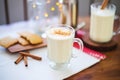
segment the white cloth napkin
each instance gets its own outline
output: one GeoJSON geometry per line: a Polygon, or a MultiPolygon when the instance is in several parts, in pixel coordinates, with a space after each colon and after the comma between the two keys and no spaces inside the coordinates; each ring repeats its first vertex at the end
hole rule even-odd
{"type": "Polygon", "coordinates": [[[37,50],[32,50],[31,53],[39,56],[42,56],[42,61],[37,61],[31,58],[28,58],[28,64],[29,64],[27,68],[24,66],[24,62],[23,61],[18,64],[19,65],[14,64],[14,61],[17,59],[18,55],[19,54],[11,54],[7,52],[1,47],[0,48],[0,79],[3,80],[61,80],[68,77],[81,71],[88,68],[93,65],[99,62],[101,60],[99,59],[89,55],[84,52],[79,53],[75,59],[74,57],[71,61],[71,63],[70,67],[64,70],[55,70],[51,68],[48,64],[48,60],[46,55],[47,51],[46,48],[36,49],[37,50]]]}
{"type": "MultiPolygon", "coordinates": [[[[105,58],[105,56],[100,53],[97,53],[88,49],[85,49],[85,52],[79,52],[76,58],[74,58],[71,60],[71,64],[70,67],[64,70],[54,70],[48,65],[47,52],[46,48],[35,49],[35,50],[30,51],[30,53],[37,55],[42,57],[42,61],[37,61],[31,58],[28,58],[28,67],[25,67],[24,65],[24,61],[21,61],[18,65],[14,64],[14,61],[18,58],[19,54],[11,54],[6,51],[3,47],[0,47],[0,80],[61,80],[72,75],[77,73],[83,70],[88,68],[93,65],[99,62],[100,60],[105,58]]],[[[11,25],[5,26],[0,26],[0,31],[2,35],[0,35],[0,38],[9,34],[10,35],[17,36],[13,33],[19,32],[24,30],[27,31],[31,31],[30,27],[27,27],[31,25],[25,22],[19,22],[21,23],[16,23],[11,25]],[[10,31],[8,27],[12,27],[10,29],[10,31]]],[[[76,51],[76,49],[73,50],[76,51]]]]}

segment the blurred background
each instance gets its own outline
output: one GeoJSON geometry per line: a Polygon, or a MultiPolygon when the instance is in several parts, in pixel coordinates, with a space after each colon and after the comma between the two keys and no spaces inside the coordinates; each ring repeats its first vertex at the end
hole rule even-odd
{"type": "MultiPolygon", "coordinates": [[[[0,24],[7,24],[11,23],[25,20],[29,20],[30,19],[32,14],[31,9],[30,2],[32,1],[36,1],[34,0],[0,0],[0,24]]],[[[89,6],[91,2],[89,1],[91,0],[78,0],[79,2],[79,16],[88,16],[89,14],[89,6]]],[[[59,1],[57,0],[46,0],[47,1],[51,1],[53,2],[48,5],[53,5],[55,3],[59,1]]],[[[44,3],[45,0],[44,0],[38,0],[44,3]]],[[[56,13],[57,15],[57,11],[56,9],[56,13]]],[[[34,5],[33,7],[35,7],[34,5]]],[[[44,9],[43,7],[42,9],[44,9]]]]}
{"type": "MultiPolygon", "coordinates": [[[[41,1],[39,2],[42,3],[37,5],[41,5],[43,6],[42,7],[40,6],[39,8],[41,9],[41,13],[43,12],[43,16],[46,17],[48,17],[54,15],[54,16],[59,14],[58,9],[56,8],[58,0],[0,0],[0,25],[4,24],[8,24],[20,21],[29,20],[34,17],[33,16],[33,15],[37,13],[33,13],[36,11],[34,10],[33,12],[33,8],[34,8],[37,6],[32,3],[35,1],[41,1]],[[53,13],[50,12],[46,13],[43,11],[42,10],[44,10],[45,6],[44,7],[43,5],[45,2],[45,1],[49,4],[45,4],[47,5],[46,9],[48,12],[47,7],[49,10],[49,7],[51,11],[55,11],[53,12],[55,13],[51,12],[53,13]]],[[[78,12],[78,16],[89,16],[90,14],[90,5],[91,3],[101,1],[101,2],[104,0],[78,0],[78,8],[79,6],[78,12]]],[[[119,15],[120,13],[119,14],[120,10],[120,0],[111,0],[110,2],[114,3],[117,7],[117,11],[116,14],[119,15]]],[[[40,17],[35,17],[37,19],[40,17]]]]}

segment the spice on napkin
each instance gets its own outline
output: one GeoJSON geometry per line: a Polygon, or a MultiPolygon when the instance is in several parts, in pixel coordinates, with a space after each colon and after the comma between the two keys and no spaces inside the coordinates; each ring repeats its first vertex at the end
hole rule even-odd
{"type": "Polygon", "coordinates": [[[21,61],[24,60],[24,63],[27,68],[28,65],[27,57],[30,57],[36,60],[42,60],[42,58],[38,56],[31,54],[28,52],[20,52],[19,51],[20,55],[16,61],[13,63],[17,64],[21,61]]]}

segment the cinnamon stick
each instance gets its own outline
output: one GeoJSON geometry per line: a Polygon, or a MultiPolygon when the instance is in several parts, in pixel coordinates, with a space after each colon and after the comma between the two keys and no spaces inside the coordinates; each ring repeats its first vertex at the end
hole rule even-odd
{"type": "Polygon", "coordinates": [[[18,64],[23,58],[23,56],[21,54],[16,61],[13,63],[18,64]]]}
{"type": "Polygon", "coordinates": [[[104,0],[102,4],[101,9],[105,9],[105,8],[107,5],[109,0],[104,0]]]}
{"type": "Polygon", "coordinates": [[[27,57],[28,56],[24,56],[23,60],[24,59],[25,66],[27,67],[28,66],[27,57]]]}
{"type": "Polygon", "coordinates": [[[37,60],[42,60],[42,58],[38,56],[31,54],[30,54],[26,52],[21,52],[19,53],[25,56],[28,56],[37,60]]]}
{"type": "MultiPolygon", "coordinates": [[[[24,59],[24,63],[27,68],[28,65],[27,56],[24,56],[23,61],[24,59]]],[[[25,52],[28,53],[29,53],[29,51],[25,52]]]]}

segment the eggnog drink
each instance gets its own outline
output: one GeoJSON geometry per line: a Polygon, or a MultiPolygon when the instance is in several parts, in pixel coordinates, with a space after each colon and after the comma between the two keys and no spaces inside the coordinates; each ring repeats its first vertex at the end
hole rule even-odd
{"type": "Polygon", "coordinates": [[[52,61],[56,63],[68,63],[69,62],[71,57],[72,49],[73,42],[74,34],[72,34],[70,30],[64,28],[64,27],[62,28],[53,28],[47,31],[47,36],[48,50],[48,58],[52,61]]]}
{"type": "Polygon", "coordinates": [[[105,42],[109,42],[111,39],[113,35],[113,26],[114,20],[115,10],[115,6],[113,5],[109,5],[106,9],[102,10],[101,11],[100,6],[95,7],[95,5],[92,5],[91,8],[91,18],[90,33],[90,39],[96,42],[104,43],[105,42]]]}

